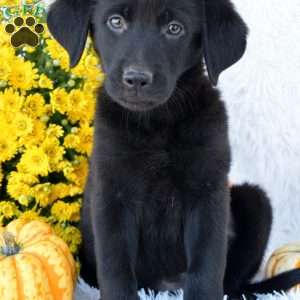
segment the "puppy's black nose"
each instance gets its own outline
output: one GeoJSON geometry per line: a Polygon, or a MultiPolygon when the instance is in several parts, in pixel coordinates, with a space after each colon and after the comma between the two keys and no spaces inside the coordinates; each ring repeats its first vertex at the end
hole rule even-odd
{"type": "Polygon", "coordinates": [[[153,75],[152,73],[148,71],[138,70],[131,68],[126,70],[125,70],[123,74],[123,83],[127,88],[132,89],[139,89],[148,87],[152,84],[153,80],[153,75]]]}

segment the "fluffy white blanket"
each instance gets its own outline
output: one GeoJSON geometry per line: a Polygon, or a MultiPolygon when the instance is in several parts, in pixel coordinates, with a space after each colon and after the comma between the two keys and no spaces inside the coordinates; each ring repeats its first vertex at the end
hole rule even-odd
{"type": "MultiPolygon", "coordinates": [[[[85,283],[81,279],[77,287],[75,300],[100,300],[100,294],[98,290],[90,287],[85,283]]],[[[155,297],[153,293],[147,293],[142,289],[139,293],[141,300],[183,300],[183,291],[179,292],[175,297],[175,295],[171,296],[166,293],[161,293],[155,297]]],[[[300,292],[292,292],[287,294],[281,294],[277,293],[273,295],[258,295],[258,300],[300,300],[300,292]]],[[[226,300],[226,297],[223,298],[226,300]]]]}
{"type": "Polygon", "coordinates": [[[237,182],[247,181],[259,184],[265,188],[272,200],[274,211],[274,223],[272,237],[269,246],[269,252],[287,242],[294,242],[300,239],[300,220],[299,216],[300,204],[300,100],[300,0],[265,0],[261,1],[243,0],[234,0],[238,10],[246,21],[250,29],[247,52],[240,62],[222,74],[220,84],[227,107],[230,119],[230,134],[233,153],[233,162],[231,176],[232,181],[237,182]]]}
{"type": "MultiPolygon", "coordinates": [[[[245,0],[234,0],[235,4],[250,28],[250,33],[247,52],[241,61],[223,74],[219,85],[222,90],[224,99],[227,105],[230,121],[230,134],[233,151],[233,162],[231,178],[234,182],[242,182],[247,181],[262,185],[267,191],[272,200],[274,211],[274,224],[267,257],[271,251],[285,243],[300,240],[300,134],[300,0],[265,0],[261,1],[245,0]]],[[[76,294],[76,300],[95,300],[99,298],[98,291],[90,288],[82,282],[78,286],[76,294]]],[[[300,293],[296,294],[260,296],[260,300],[300,300],[300,293]]],[[[159,300],[175,299],[163,293],[155,299],[159,300]]],[[[142,292],[140,294],[143,300],[153,300],[142,292]]],[[[175,300],[182,300],[181,293],[175,300]]],[[[44,0],[49,2],[54,0],[44,0]]]]}

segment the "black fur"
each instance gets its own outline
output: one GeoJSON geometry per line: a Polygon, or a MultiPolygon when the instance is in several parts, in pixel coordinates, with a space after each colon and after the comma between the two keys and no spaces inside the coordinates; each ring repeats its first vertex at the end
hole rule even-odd
{"type": "Polygon", "coordinates": [[[258,187],[247,185],[235,186],[231,189],[231,209],[234,226],[235,237],[231,242],[228,253],[226,274],[225,279],[225,293],[231,295],[237,295],[244,291],[249,279],[253,277],[260,266],[264,253],[271,229],[272,211],[269,202],[265,193],[258,187]]]}
{"type": "Polygon", "coordinates": [[[137,299],[137,289],[141,287],[157,289],[183,286],[185,300],[221,300],[224,292],[239,296],[259,266],[268,240],[272,218],[268,197],[259,188],[246,185],[229,190],[227,178],[230,166],[230,152],[226,112],[217,90],[213,88],[211,83],[216,83],[220,73],[238,60],[245,51],[247,28],[228,0],[58,0],[52,5],[48,18],[48,25],[54,36],[69,51],[72,66],[80,59],[89,28],[106,74],[105,87],[100,91],[95,120],[95,140],[82,213],[82,229],[84,241],[82,252],[82,275],[90,283],[101,287],[102,300],[137,299]],[[168,23],[180,22],[184,29],[179,36],[170,36],[168,23]],[[121,30],[111,29],[110,17],[117,15],[122,22],[121,30]],[[204,74],[202,63],[203,57],[206,61],[210,82],[204,74]]]}
{"type": "Polygon", "coordinates": [[[204,36],[204,54],[210,78],[213,83],[217,83],[219,74],[237,61],[244,53],[246,46],[246,42],[247,28],[243,21],[233,8],[231,3],[227,0],[206,0],[205,12],[206,20],[204,24],[206,34],[204,36]]]}

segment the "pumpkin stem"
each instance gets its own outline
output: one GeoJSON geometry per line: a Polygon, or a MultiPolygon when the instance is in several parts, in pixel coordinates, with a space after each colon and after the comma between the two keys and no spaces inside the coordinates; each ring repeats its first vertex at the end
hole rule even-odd
{"type": "Polygon", "coordinates": [[[4,244],[0,249],[2,255],[7,256],[12,256],[18,254],[21,249],[19,245],[17,244],[13,234],[12,234],[8,232],[4,232],[2,237],[3,237],[4,244]]]}

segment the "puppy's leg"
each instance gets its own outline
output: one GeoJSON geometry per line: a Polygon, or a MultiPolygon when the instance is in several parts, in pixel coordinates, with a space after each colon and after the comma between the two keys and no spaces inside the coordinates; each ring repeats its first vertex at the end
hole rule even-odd
{"type": "Polygon", "coordinates": [[[98,287],[98,284],[96,276],[96,263],[94,249],[94,240],[92,226],[91,206],[90,195],[91,187],[88,179],[85,191],[82,210],[81,211],[81,218],[80,227],[82,234],[83,241],[82,246],[80,250],[81,274],[82,278],[89,284],[94,287],[98,287]]]}
{"type": "Polygon", "coordinates": [[[259,187],[246,185],[232,187],[231,192],[232,201],[231,206],[235,236],[231,242],[228,253],[227,266],[224,285],[226,294],[233,295],[237,295],[241,292],[243,287],[256,273],[261,263],[270,234],[272,219],[272,212],[269,200],[265,193],[259,187]]]}
{"type": "Polygon", "coordinates": [[[138,234],[136,219],[134,214],[127,206],[119,197],[119,191],[113,188],[111,182],[101,182],[101,189],[97,187],[92,196],[92,216],[95,245],[95,250],[97,266],[97,275],[101,293],[101,300],[138,300],[137,289],[137,282],[135,274],[138,234]]]}
{"type": "Polygon", "coordinates": [[[229,214],[229,193],[225,183],[221,186],[215,186],[211,191],[201,191],[200,196],[195,202],[192,196],[189,200],[189,208],[186,215],[185,234],[185,243],[187,263],[187,271],[184,289],[184,300],[219,300],[223,299],[223,281],[224,277],[226,256],[227,250],[226,243],[227,239],[226,234],[227,223],[229,214]]]}

